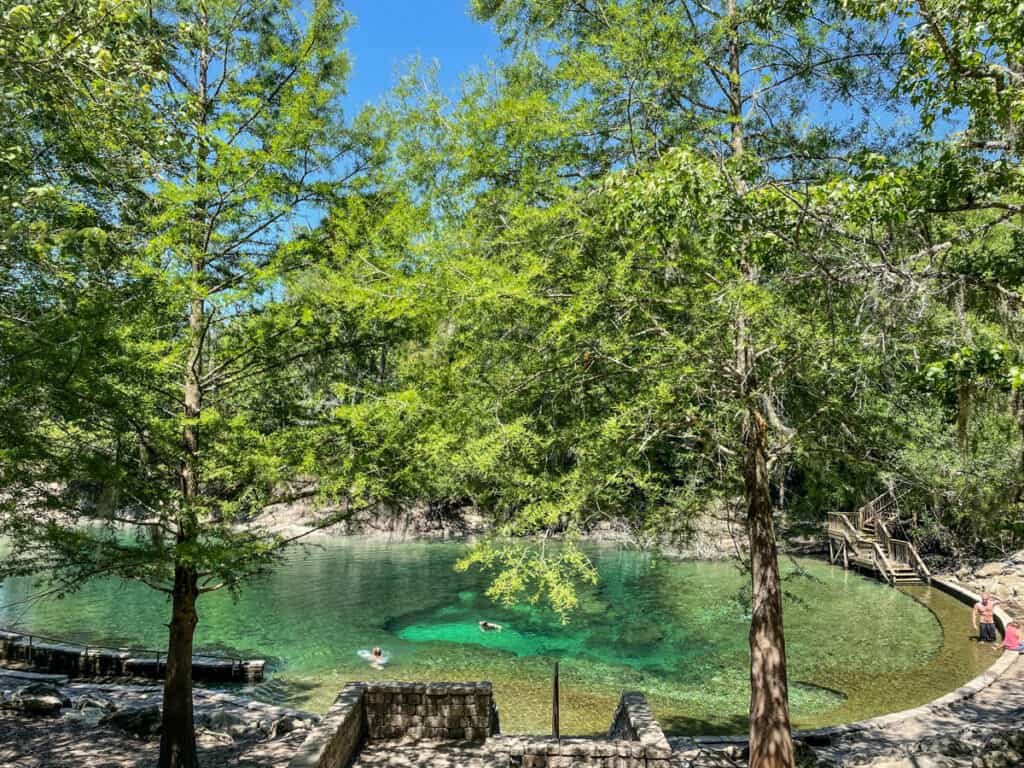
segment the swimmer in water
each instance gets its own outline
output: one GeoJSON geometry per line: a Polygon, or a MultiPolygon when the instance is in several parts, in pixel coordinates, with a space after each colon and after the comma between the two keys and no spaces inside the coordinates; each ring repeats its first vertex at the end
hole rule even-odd
{"type": "Polygon", "coordinates": [[[368,662],[373,669],[383,669],[384,665],[388,663],[389,659],[383,652],[381,647],[375,646],[371,651],[361,650],[357,654],[368,662]]]}
{"type": "Polygon", "coordinates": [[[485,620],[479,622],[480,630],[486,632],[491,631],[495,631],[502,632],[502,626],[485,620]]]}

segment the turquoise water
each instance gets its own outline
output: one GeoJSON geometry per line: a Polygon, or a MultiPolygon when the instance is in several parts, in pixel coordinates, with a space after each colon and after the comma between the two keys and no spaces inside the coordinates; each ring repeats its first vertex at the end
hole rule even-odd
{"type": "MultiPolygon", "coordinates": [[[[600,575],[600,584],[583,592],[580,607],[566,626],[547,609],[531,606],[499,607],[485,598],[486,577],[478,572],[457,573],[452,568],[465,546],[446,543],[396,543],[345,537],[293,552],[275,573],[251,584],[237,600],[220,592],[201,598],[197,647],[269,659],[273,673],[250,691],[253,695],[323,712],[344,682],[357,679],[492,680],[506,732],[544,732],[550,721],[551,670],[555,659],[561,664],[563,734],[605,732],[621,689],[645,690],[666,730],[675,733],[742,731],[746,726],[748,602],[745,577],[731,564],[671,560],[628,549],[596,548],[590,552],[600,575]],[[384,671],[371,670],[357,651],[380,644],[392,659],[384,671]],[[480,632],[481,618],[503,625],[503,632],[480,632]]],[[[990,662],[993,653],[969,640],[969,614],[952,599],[928,589],[912,596],[816,561],[801,561],[799,570],[785,561],[787,600],[785,614],[794,722],[800,727],[847,721],[919,704],[958,686],[990,662]]],[[[65,599],[22,603],[33,587],[26,580],[10,580],[0,588],[0,624],[83,642],[162,647],[166,640],[167,602],[148,588],[110,580],[94,582],[65,599]]]]}

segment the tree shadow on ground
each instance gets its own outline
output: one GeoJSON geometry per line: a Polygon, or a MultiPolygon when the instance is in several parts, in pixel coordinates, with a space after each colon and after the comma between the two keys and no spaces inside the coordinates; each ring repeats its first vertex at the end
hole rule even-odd
{"type": "Polygon", "coordinates": [[[680,715],[658,716],[658,721],[664,733],[670,737],[705,736],[745,736],[749,727],[749,718],[745,715],[737,715],[724,718],[717,718],[713,721],[680,715]]]}

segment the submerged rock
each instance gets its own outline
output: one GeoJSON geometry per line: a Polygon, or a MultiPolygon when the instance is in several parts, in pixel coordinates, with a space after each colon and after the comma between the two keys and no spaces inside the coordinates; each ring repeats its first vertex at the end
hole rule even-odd
{"type": "Polygon", "coordinates": [[[665,628],[655,622],[633,622],[621,629],[618,634],[618,643],[624,645],[645,648],[659,644],[665,639],[666,633],[665,628]]]}

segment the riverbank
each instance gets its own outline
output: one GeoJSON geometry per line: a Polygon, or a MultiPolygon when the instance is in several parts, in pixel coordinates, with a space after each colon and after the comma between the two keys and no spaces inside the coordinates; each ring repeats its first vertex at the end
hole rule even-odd
{"type": "Polygon", "coordinates": [[[974,568],[963,567],[944,576],[953,581],[978,594],[987,591],[996,597],[1006,611],[1020,620],[1024,620],[1024,549],[1001,560],[989,562],[974,568]]]}

